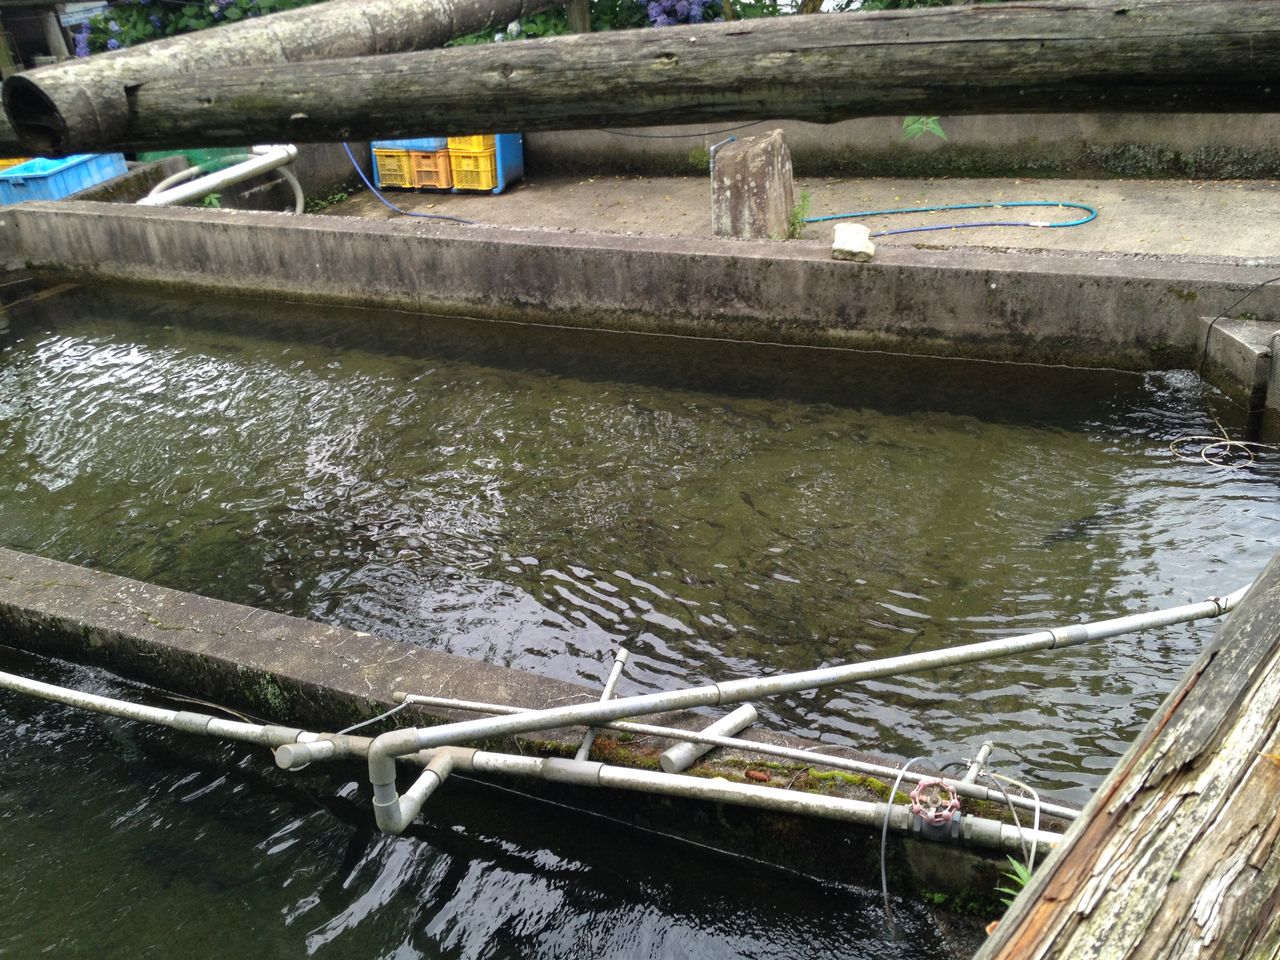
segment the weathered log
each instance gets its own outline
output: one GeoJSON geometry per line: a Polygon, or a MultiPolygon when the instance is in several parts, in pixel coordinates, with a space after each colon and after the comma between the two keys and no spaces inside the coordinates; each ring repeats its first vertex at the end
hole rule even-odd
{"type": "Polygon", "coordinates": [[[1082,111],[1275,111],[1280,104],[1280,0],[1069,0],[1055,3],[977,5],[862,14],[834,14],[594,34],[290,66],[208,72],[141,84],[130,92],[131,120],[124,140],[95,141],[92,126],[72,132],[76,149],[234,144],[264,140],[325,141],[405,135],[424,130],[453,133],[785,118],[828,122],[857,116],[1082,111]]]}
{"type": "Polygon", "coordinates": [[[0,115],[0,157],[19,157],[27,155],[20,144],[16,134],[6,117],[0,115]]]}
{"type": "MultiPolygon", "coordinates": [[[[500,25],[558,4],[552,0],[332,0],[319,4],[33,70],[10,77],[3,86],[4,108],[21,142],[33,153],[52,156],[91,150],[125,139],[130,114],[126,90],[145,81],[234,67],[282,66],[286,71],[298,62],[380,54],[437,47],[454,37],[500,25]]],[[[279,140],[279,132],[256,139],[279,140]]],[[[410,135],[428,132],[418,127],[410,135]]]]}
{"type": "Polygon", "coordinates": [[[1268,755],[1280,754],[1280,559],[1274,559],[1177,688],[1162,705],[1069,832],[1064,843],[1041,868],[974,960],[1013,960],[1119,958],[1130,960],[1233,960],[1280,957],[1280,762],[1268,755]]]}

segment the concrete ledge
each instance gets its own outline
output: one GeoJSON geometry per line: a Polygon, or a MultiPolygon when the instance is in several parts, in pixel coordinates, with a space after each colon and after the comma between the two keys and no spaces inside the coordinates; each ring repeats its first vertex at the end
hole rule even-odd
{"type": "Polygon", "coordinates": [[[1263,321],[1240,318],[1222,318],[1201,317],[1202,339],[1204,346],[1203,374],[1208,381],[1231,393],[1239,394],[1251,412],[1260,412],[1264,405],[1280,408],[1280,398],[1267,395],[1273,361],[1270,340],[1272,335],[1280,331],[1280,320],[1263,321]]]}
{"type": "MultiPolygon", "coordinates": [[[[1266,268],[1242,263],[973,250],[887,249],[872,265],[832,261],[825,243],[639,237],[199,209],[146,209],[85,202],[27,203],[0,213],[0,247],[12,246],[28,266],[78,276],[219,292],[405,308],[426,313],[465,313],[490,318],[776,342],[1141,369],[1189,364],[1199,355],[1198,318],[1265,279],[1266,268]]],[[[1280,314],[1280,288],[1259,290],[1248,302],[1254,314],[1280,314]]]]}
{"type": "MultiPolygon", "coordinates": [[[[177,692],[252,710],[267,720],[329,732],[390,707],[392,691],[406,690],[440,696],[540,707],[599,699],[596,690],[334,627],[189,594],[0,548],[0,643],[23,651],[103,666],[119,674],[177,692]]],[[[879,832],[849,824],[793,818],[751,809],[530,781],[520,783],[521,792],[833,880],[878,885],[879,832]]],[[[935,844],[895,837],[890,846],[894,886],[905,892],[936,891],[972,898],[994,888],[1003,859],[992,854],[949,846],[941,858],[935,844]]],[[[595,757],[624,765],[657,767],[657,754],[668,742],[628,748],[601,733],[595,757]]],[[[554,754],[578,746],[580,731],[547,733],[522,741],[521,750],[554,754]]],[[[704,774],[742,779],[742,758],[722,751],[711,763],[700,761],[704,774]]],[[[836,792],[876,800],[873,779],[852,777],[837,784],[836,792]]],[[[692,716],[665,716],[655,720],[702,726],[706,721],[692,716]]],[[[797,763],[777,777],[779,789],[806,768],[797,763]]],[[[417,723],[427,724],[447,716],[443,711],[418,712],[417,723]]],[[[797,739],[755,733],[774,742],[802,745],[797,739]]]]}

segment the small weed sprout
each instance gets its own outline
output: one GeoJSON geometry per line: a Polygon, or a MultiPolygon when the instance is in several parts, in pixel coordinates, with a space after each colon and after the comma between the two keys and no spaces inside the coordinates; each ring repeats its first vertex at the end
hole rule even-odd
{"type": "Polygon", "coordinates": [[[1008,895],[1001,898],[1006,907],[1010,905],[1031,879],[1032,874],[1024,864],[1010,856],[1006,857],[1011,866],[1008,870],[1002,871],[1001,876],[1006,877],[1009,885],[996,887],[996,891],[1008,895]]]}
{"type": "Polygon", "coordinates": [[[904,118],[902,126],[902,136],[904,140],[917,140],[927,132],[945,141],[949,138],[940,124],[940,117],[934,116],[909,116],[904,118]]]}
{"type": "Polygon", "coordinates": [[[811,195],[806,191],[801,193],[798,201],[793,207],[788,217],[787,240],[799,239],[809,212],[811,195]]]}

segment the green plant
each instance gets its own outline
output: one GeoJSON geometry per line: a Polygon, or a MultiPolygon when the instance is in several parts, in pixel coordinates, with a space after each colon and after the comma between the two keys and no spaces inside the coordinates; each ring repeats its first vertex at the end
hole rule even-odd
{"type": "Polygon", "coordinates": [[[305,213],[318,213],[331,206],[344,201],[350,197],[347,191],[339,189],[324,197],[314,197],[307,200],[305,208],[305,213]]]}
{"type": "Polygon", "coordinates": [[[201,199],[200,204],[202,207],[213,208],[220,208],[220,193],[210,193],[201,199]]]}
{"type": "Polygon", "coordinates": [[[916,140],[927,132],[945,141],[949,138],[939,122],[940,118],[936,116],[909,116],[904,118],[902,126],[902,137],[906,140],[916,140]]]}
{"type": "Polygon", "coordinates": [[[131,46],[155,39],[193,31],[314,3],[319,0],[203,0],[197,3],[157,2],[153,0],[126,0],[111,4],[106,11],[75,31],[75,52],[77,56],[131,46]]]}
{"type": "Polygon", "coordinates": [[[702,145],[691,149],[688,155],[688,162],[691,168],[695,170],[708,170],[710,166],[710,155],[708,149],[702,145]]]}
{"type": "Polygon", "coordinates": [[[809,212],[811,195],[806,191],[801,193],[798,201],[792,208],[788,217],[787,240],[799,239],[809,212]]]}
{"type": "Polygon", "coordinates": [[[1007,879],[1009,885],[996,887],[996,891],[1008,895],[1001,898],[1006,907],[1010,905],[1031,879],[1031,871],[1021,862],[1008,855],[1007,859],[1011,865],[1009,870],[1002,871],[1000,875],[1007,879]]]}

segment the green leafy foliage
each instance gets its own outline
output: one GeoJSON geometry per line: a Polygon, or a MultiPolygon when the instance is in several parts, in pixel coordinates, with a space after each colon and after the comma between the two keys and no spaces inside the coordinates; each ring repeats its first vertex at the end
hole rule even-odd
{"type": "MultiPolygon", "coordinates": [[[[560,35],[569,33],[567,15],[562,7],[528,16],[516,22],[516,29],[498,28],[481,31],[451,40],[445,46],[463,46],[560,35]]],[[[635,28],[647,25],[648,21],[644,4],[633,0],[594,0],[590,6],[592,32],[635,28]]]]}
{"type": "Polygon", "coordinates": [[[1031,879],[1032,874],[1023,863],[1008,855],[1007,859],[1011,865],[1010,869],[1002,871],[1001,875],[1007,879],[1009,885],[996,887],[996,892],[1008,895],[1001,898],[1006,907],[1010,905],[1031,879]]]}
{"type": "Polygon", "coordinates": [[[82,55],[127,47],[164,37],[195,31],[275,12],[309,5],[319,0],[207,0],[203,2],[182,4],[167,0],[119,0],[104,13],[91,19],[87,25],[76,30],[76,54],[82,55]]]}
{"type": "Polygon", "coordinates": [[[804,222],[808,215],[812,196],[806,191],[801,193],[799,199],[790,212],[788,220],[788,226],[787,239],[799,239],[804,226],[804,222]]]}
{"type": "Polygon", "coordinates": [[[940,118],[936,116],[909,116],[904,118],[902,126],[902,137],[906,140],[916,140],[927,132],[945,141],[948,138],[940,123],[940,118]]]}

